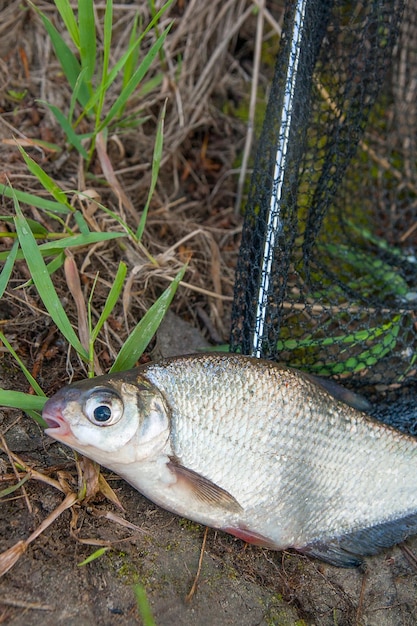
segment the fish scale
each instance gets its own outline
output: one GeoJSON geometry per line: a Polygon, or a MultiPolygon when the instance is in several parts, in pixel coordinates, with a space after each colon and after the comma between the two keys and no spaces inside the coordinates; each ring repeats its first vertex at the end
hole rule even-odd
{"type": "Polygon", "coordinates": [[[362,555],[372,554],[417,532],[417,441],[375,421],[339,399],[337,386],[328,391],[326,382],[274,363],[236,355],[213,354],[174,358],[128,371],[76,383],[61,390],[45,405],[44,417],[50,426],[48,434],[96,460],[118,473],[149,498],[172,511],[262,545],[279,549],[291,547],[338,565],[358,565],[362,555]],[[111,407],[111,424],[95,422],[94,414],[89,416],[90,406],[111,407]]]}
{"type": "MultiPolygon", "coordinates": [[[[181,376],[179,364],[175,363],[171,369],[150,366],[146,372],[146,378],[163,390],[171,408],[175,407],[172,413],[173,434],[172,443],[174,451],[186,466],[191,466],[215,482],[219,482],[228,491],[233,488],[232,481],[236,481],[236,476],[241,476],[241,504],[245,506],[244,491],[248,491],[247,500],[251,501],[254,486],[263,490],[267,475],[256,470],[256,465],[260,463],[263,454],[271,454],[271,448],[265,445],[265,436],[261,433],[255,420],[242,419],[237,422],[235,413],[230,410],[230,404],[223,393],[218,394],[216,398],[209,396],[217,386],[212,382],[224,376],[224,372],[217,367],[207,376],[207,361],[203,359],[201,368],[194,373],[193,380],[195,393],[184,402],[183,388],[190,389],[189,376],[181,376]],[[246,455],[234,455],[232,464],[228,463],[227,455],[235,452],[238,446],[241,451],[245,451],[246,455]],[[215,415],[213,409],[208,413],[206,405],[207,398],[216,406],[215,415]],[[253,455],[253,449],[255,442],[261,454],[253,455]],[[208,436],[210,442],[209,455],[207,455],[208,436]]],[[[242,382],[238,376],[231,381],[237,405],[244,405],[246,395],[242,392],[242,382]]],[[[244,414],[250,413],[248,403],[244,414]]],[[[249,386],[256,381],[249,381],[249,386]]]]}
{"type": "MultiPolygon", "coordinates": [[[[292,393],[291,400],[275,395],[275,403],[284,410],[290,403],[291,421],[287,429],[287,421],[270,410],[271,384],[277,384],[276,376],[283,391],[294,388],[293,371],[276,368],[268,364],[256,377],[242,377],[242,370],[229,377],[228,384],[234,399],[225,406],[246,406],[246,413],[266,414],[271,422],[275,418],[280,428],[279,446],[295,454],[293,463],[287,464],[283,470],[275,447],[265,447],[264,440],[259,438],[255,428],[249,430],[251,437],[239,439],[239,446],[244,449],[246,442],[256,448],[254,458],[260,458],[269,452],[271,460],[268,472],[272,480],[253,471],[245,456],[240,457],[244,465],[236,474],[245,477],[246,486],[252,478],[248,501],[253,497],[253,489],[267,489],[266,498],[271,499],[275,494],[276,477],[281,476],[287,504],[287,519],[303,517],[302,537],[291,536],[280,538],[285,543],[297,543],[311,533],[310,541],[317,539],[317,526],[322,525],[321,537],[333,529],[332,509],[339,522],[337,531],[355,530],[362,525],[379,522],[387,517],[385,500],[386,481],[374,482],[380,472],[411,477],[406,488],[396,495],[394,503],[398,511],[415,510],[417,499],[409,467],[404,467],[401,445],[395,460],[391,457],[391,439],[387,439],[383,447],[378,447],[376,468],[368,456],[366,468],[361,457],[368,452],[372,454],[374,440],[380,441],[379,433],[387,431],[386,427],[361,419],[355,410],[335,403],[326,393],[316,389],[309,381],[297,379],[297,397],[292,393]],[[355,466],[365,475],[361,484],[352,485],[355,466]],[[322,402],[326,410],[319,412],[311,406],[313,400],[322,402]],[[314,494],[313,504],[306,504],[306,498],[314,494]],[[253,385],[258,389],[255,398],[251,392],[253,385]],[[307,468],[301,475],[300,468],[302,464],[307,468]],[[337,481],[331,472],[338,472],[337,481]],[[263,478],[260,485],[255,476],[263,478]],[[314,451],[314,455],[309,454],[309,447],[314,451]],[[330,518],[323,521],[324,514],[330,518]],[[247,383],[247,390],[241,389],[247,383]],[[408,500],[413,493],[413,501],[408,500]]],[[[246,506],[246,489],[244,485],[231,484],[222,470],[221,459],[213,464],[217,471],[213,471],[211,461],[206,466],[202,461],[207,459],[203,452],[207,447],[205,432],[213,422],[205,409],[202,397],[215,401],[206,391],[207,386],[211,393],[218,387],[213,381],[229,374],[230,360],[224,360],[225,371],[221,370],[221,361],[210,371],[207,366],[211,362],[205,358],[194,364],[193,381],[196,387],[191,403],[198,436],[188,433],[188,401],[185,408],[179,397],[182,385],[190,387],[189,375],[181,376],[180,369],[189,367],[187,360],[173,363],[170,367],[150,366],[146,377],[163,390],[173,406],[181,406],[178,435],[181,445],[179,455],[186,465],[195,463],[195,457],[201,459],[198,470],[216,482],[222,477],[221,486],[232,493],[239,489],[240,501],[246,506]],[[206,421],[206,429],[198,428],[198,421],[206,421]],[[186,455],[192,448],[193,456],[186,455]]],[[[236,428],[236,414],[229,412],[230,419],[225,419],[220,405],[216,423],[222,423],[223,433],[236,428]]],[[[216,460],[227,452],[224,434],[216,460]]],[[[409,442],[407,447],[413,449],[414,467],[416,463],[415,442],[409,442]]],[[[404,438],[391,431],[392,440],[404,442],[404,438]]],[[[250,369],[252,362],[247,360],[245,369],[250,369]]],[[[220,395],[224,403],[225,391],[220,395]]],[[[257,526],[264,526],[260,519],[257,526]]]]}

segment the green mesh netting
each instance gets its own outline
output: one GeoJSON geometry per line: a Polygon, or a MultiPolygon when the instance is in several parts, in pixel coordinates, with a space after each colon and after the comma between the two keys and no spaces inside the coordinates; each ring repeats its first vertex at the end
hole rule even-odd
{"type": "Polygon", "coordinates": [[[283,33],[273,83],[250,185],[236,278],[231,337],[231,350],[274,359],[323,376],[335,376],[354,386],[372,385],[375,390],[397,389],[417,382],[416,365],[417,235],[417,0],[360,2],[308,0],[287,3],[283,33]]]}

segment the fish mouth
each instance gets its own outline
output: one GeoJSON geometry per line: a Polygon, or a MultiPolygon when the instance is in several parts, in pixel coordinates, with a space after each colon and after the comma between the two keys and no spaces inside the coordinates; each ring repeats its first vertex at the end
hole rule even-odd
{"type": "Polygon", "coordinates": [[[53,418],[49,416],[44,416],[44,419],[47,424],[48,424],[48,428],[46,430],[52,429],[56,429],[61,428],[62,424],[57,418],[53,418]]]}
{"type": "Polygon", "coordinates": [[[62,439],[67,437],[72,434],[68,424],[62,415],[61,408],[53,398],[52,400],[48,400],[43,409],[42,416],[48,427],[45,429],[45,433],[55,439],[62,439]]]}
{"type": "Polygon", "coordinates": [[[45,433],[55,439],[62,439],[71,435],[71,431],[68,425],[61,416],[51,416],[43,414],[43,418],[49,427],[45,429],[45,433]]]}

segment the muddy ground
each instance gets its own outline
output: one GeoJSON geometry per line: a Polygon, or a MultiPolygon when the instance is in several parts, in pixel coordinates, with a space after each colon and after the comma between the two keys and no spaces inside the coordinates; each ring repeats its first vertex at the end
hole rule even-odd
{"type": "MultiPolygon", "coordinates": [[[[197,587],[193,597],[186,601],[197,573],[205,528],[157,508],[115,475],[102,471],[120,500],[123,511],[99,494],[61,514],[26,550],[0,582],[0,623],[16,626],[45,625],[125,626],[141,624],[133,587],[139,583],[145,589],[157,626],[257,625],[378,626],[409,626],[417,624],[417,586],[416,539],[368,560],[363,569],[343,570],[291,553],[277,553],[248,545],[224,533],[208,530],[197,587]],[[82,567],[80,563],[101,546],[109,548],[101,557],[82,567]]],[[[150,210],[143,243],[159,262],[154,268],[130,244],[123,248],[116,245],[74,252],[87,298],[98,269],[100,273],[94,302],[99,311],[121,259],[128,265],[130,286],[128,310],[119,304],[101,341],[98,357],[104,370],[109,367],[123,339],[186,260],[191,262],[165,325],[147,352],[147,358],[192,351],[228,341],[234,271],[239,245],[241,218],[234,208],[238,169],[245,142],[256,20],[251,2],[213,0],[210,4],[178,1],[170,11],[177,24],[167,40],[166,80],[156,90],[131,104],[130,115],[148,115],[146,125],[117,135],[109,144],[109,156],[116,175],[139,215],[147,196],[156,120],[164,99],[169,98],[165,131],[165,160],[150,210]],[[181,71],[174,65],[181,57],[181,71]]],[[[117,213],[120,208],[117,195],[94,158],[87,173],[65,143],[61,129],[39,100],[45,100],[65,109],[71,97],[38,17],[28,4],[15,0],[0,3],[0,49],[2,80],[0,87],[0,154],[3,178],[22,191],[44,194],[38,182],[29,173],[12,142],[12,137],[41,139],[62,147],[57,153],[27,147],[33,157],[64,189],[94,189],[104,204],[117,213]]],[[[0,328],[49,396],[71,378],[85,377],[85,371],[57,333],[50,333],[51,325],[33,286],[20,289],[30,278],[24,263],[18,262],[0,305],[0,328]]],[[[7,451],[16,454],[26,465],[55,479],[60,477],[70,489],[77,491],[78,479],[72,451],[49,439],[31,418],[17,411],[4,409],[0,414],[0,434],[6,438],[0,458],[0,490],[16,481],[7,451]]],[[[0,501],[0,553],[26,538],[62,503],[64,495],[53,487],[34,479],[0,501]]],[[[265,21],[264,56],[258,93],[260,111],[264,110],[276,47],[270,19],[265,21]]],[[[148,3],[115,2],[115,42],[123,48],[135,10],[140,7],[145,21],[148,3]]],[[[1,347],[0,386],[27,392],[27,382],[5,348],[1,347]]],[[[75,328],[78,318],[62,273],[57,272],[55,284],[75,328]]],[[[39,221],[48,229],[57,227],[31,206],[22,206],[26,216],[39,221]]],[[[279,23],[282,17],[282,2],[266,2],[270,15],[279,23]]],[[[94,216],[97,229],[118,227],[99,211],[94,216]]],[[[35,3],[61,26],[52,3],[41,0],[35,3]]],[[[13,215],[13,203],[2,197],[2,214],[13,215]]],[[[11,242],[2,237],[1,250],[10,249],[11,242]]],[[[134,228],[135,211],[126,215],[134,228]]]]}

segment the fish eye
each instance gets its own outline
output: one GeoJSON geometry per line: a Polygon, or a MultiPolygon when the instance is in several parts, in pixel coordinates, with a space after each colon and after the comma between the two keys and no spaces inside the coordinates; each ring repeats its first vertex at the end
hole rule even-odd
{"type": "Polygon", "coordinates": [[[119,421],[122,417],[124,408],[122,400],[116,392],[105,389],[95,389],[90,395],[84,403],[84,412],[91,423],[100,426],[108,426],[113,425],[119,421]]]}

